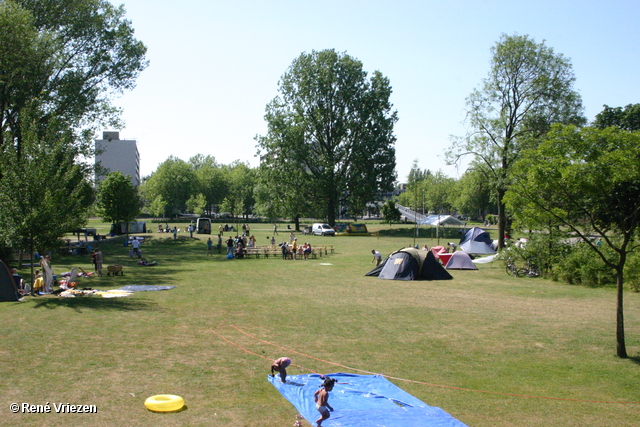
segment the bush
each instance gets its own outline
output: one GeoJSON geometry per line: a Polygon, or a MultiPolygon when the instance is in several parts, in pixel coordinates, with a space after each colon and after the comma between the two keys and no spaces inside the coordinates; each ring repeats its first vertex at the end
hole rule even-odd
{"type": "MultiPolygon", "coordinates": [[[[597,253],[586,243],[573,243],[569,236],[561,234],[551,237],[547,234],[536,233],[532,235],[530,241],[522,248],[513,250],[511,256],[524,260],[531,260],[538,265],[543,276],[550,279],[571,284],[594,287],[616,284],[615,271],[606,265],[597,253]]],[[[640,289],[640,257],[633,256],[627,262],[626,282],[630,284],[633,289],[640,289]]],[[[613,258],[616,256],[611,249],[607,247],[600,248],[606,256],[613,258]]]]}
{"type": "Polygon", "coordinates": [[[625,283],[629,285],[632,291],[636,292],[640,292],[640,255],[636,254],[630,254],[625,264],[625,268],[624,273],[625,283]]]}
{"type": "MultiPolygon", "coordinates": [[[[604,261],[585,243],[571,244],[571,251],[564,256],[553,268],[554,274],[560,280],[571,284],[575,284],[587,286],[601,286],[615,284],[616,280],[615,271],[609,267],[605,265],[604,261]]],[[[613,255],[611,250],[607,248],[601,248],[606,255],[613,255]]]]}

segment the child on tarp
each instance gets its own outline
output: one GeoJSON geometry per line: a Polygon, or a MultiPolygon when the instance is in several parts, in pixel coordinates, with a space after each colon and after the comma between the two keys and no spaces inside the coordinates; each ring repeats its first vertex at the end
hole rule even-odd
{"type": "Polygon", "coordinates": [[[291,360],[287,357],[281,357],[274,362],[271,366],[271,375],[273,378],[275,370],[280,373],[281,381],[286,384],[286,375],[287,377],[286,368],[291,364],[291,360]]]}
{"type": "Polygon", "coordinates": [[[328,392],[332,391],[334,385],[337,380],[326,377],[320,389],[314,393],[314,400],[316,403],[316,407],[321,415],[316,421],[317,427],[321,427],[322,422],[330,417],[330,411],[334,410],[328,403],[328,399],[329,395],[328,392]]]}

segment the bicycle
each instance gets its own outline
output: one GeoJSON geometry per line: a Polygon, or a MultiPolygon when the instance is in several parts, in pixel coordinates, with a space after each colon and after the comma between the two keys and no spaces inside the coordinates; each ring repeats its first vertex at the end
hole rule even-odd
{"type": "Polygon", "coordinates": [[[506,271],[509,275],[518,277],[518,270],[513,259],[510,256],[506,261],[506,271]]]}
{"type": "Polygon", "coordinates": [[[520,277],[529,277],[533,278],[538,277],[541,275],[539,267],[534,263],[530,260],[527,260],[524,268],[518,269],[517,272],[517,276],[520,277]]]}

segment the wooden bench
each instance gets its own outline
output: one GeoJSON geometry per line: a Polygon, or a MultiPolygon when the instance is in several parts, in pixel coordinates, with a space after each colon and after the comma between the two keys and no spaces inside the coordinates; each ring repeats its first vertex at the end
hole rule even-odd
{"type": "Polygon", "coordinates": [[[280,248],[265,248],[264,247],[263,252],[266,258],[273,257],[273,258],[282,257],[282,252],[280,248]]]}
{"type": "Polygon", "coordinates": [[[250,247],[252,248],[246,248],[244,251],[246,256],[250,256],[252,255],[256,257],[258,259],[263,252],[260,248],[254,247],[250,247]]]}

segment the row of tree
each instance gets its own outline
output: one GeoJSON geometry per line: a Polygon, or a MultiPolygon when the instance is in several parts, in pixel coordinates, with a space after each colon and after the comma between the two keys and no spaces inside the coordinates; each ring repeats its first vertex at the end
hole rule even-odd
{"type": "Polygon", "coordinates": [[[212,156],[197,155],[186,161],[171,156],[164,162],[148,177],[144,178],[140,188],[141,195],[146,204],[146,211],[156,217],[171,216],[184,212],[200,215],[213,213],[214,208],[221,212],[228,212],[236,216],[250,214],[254,204],[254,188],[256,184],[257,171],[246,164],[241,162],[235,162],[230,165],[218,164],[212,156]]]}
{"type": "Polygon", "coordinates": [[[441,171],[420,170],[418,166],[418,160],[415,160],[408,177],[408,181],[404,192],[400,193],[397,198],[397,202],[418,212],[426,213],[438,213],[447,214],[456,213],[474,220],[484,220],[488,215],[496,212],[497,208],[490,184],[484,175],[479,170],[472,168],[468,170],[458,179],[447,176],[441,171]]]}

